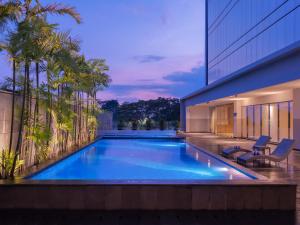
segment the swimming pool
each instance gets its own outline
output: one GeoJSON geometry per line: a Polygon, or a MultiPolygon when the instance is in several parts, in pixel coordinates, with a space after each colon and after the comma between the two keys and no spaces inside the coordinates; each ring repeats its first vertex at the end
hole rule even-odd
{"type": "Polygon", "coordinates": [[[255,179],[255,177],[245,173],[206,153],[190,145],[183,140],[169,139],[101,139],[63,160],[27,178],[33,180],[98,180],[102,181],[119,180],[125,180],[129,181],[140,180],[237,180],[244,180],[255,179]]]}

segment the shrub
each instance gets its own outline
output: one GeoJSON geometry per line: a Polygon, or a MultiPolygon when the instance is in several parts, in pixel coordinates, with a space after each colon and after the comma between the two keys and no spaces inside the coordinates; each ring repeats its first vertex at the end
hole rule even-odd
{"type": "Polygon", "coordinates": [[[132,121],[132,130],[137,130],[138,125],[137,121],[132,121]]]}
{"type": "Polygon", "coordinates": [[[11,174],[14,176],[15,176],[19,169],[24,163],[24,161],[22,160],[16,160],[16,165],[14,169],[14,171],[12,171],[13,167],[13,164],[15,157],[19,157],[12,151],[7,150],[9,149],[2,149],[4,150],[0,151],[0,178],[7,179],[11,174]]]}

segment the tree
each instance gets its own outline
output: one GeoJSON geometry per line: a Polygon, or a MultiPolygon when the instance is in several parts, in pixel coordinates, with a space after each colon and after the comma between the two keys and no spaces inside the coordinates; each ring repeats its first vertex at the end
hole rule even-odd
{"type": "Polygon", "coordinates": [[[152,128],[152,123],[151,119],[147,118],[146,121],[146,122],[145,126],[146,130],[151,130],[152,128]]]}
{"type": "Polygon", "coordinates": [[[137,130],[138,126],[138,122],[136,121],[132,121],[131,126],[132,124],[132,130],[137,130]]]}
{"type": "Polygon", "coordinates": [[[123,121],[123,123],[128,124],[136,122],[137,124],[142,123],[148,118],[152,120],[152,126],[161,129],[166,127],[166,122],[173,125],[178,124],[172,121],[179,121],[180,104],[178,99],[172,98],[159,98],[152,100],[140,100],[136,102],[130,102],[132,103],[125,102],[120,105],[116,100],[106,101],[100,103],[102,109],[110,111],[116,114],[114,121],[123,121]]]}
{"type": "MultiPolygon", "coordinates": [[[[16,27],[16,31],[9,33],[11,33],[9,38],[10,46],[16,46],[15,54],[24,65],[24,76],[23,95],[20,125],[17,144],[15,152],[16,152],[11,174],[13,176],[14,167],[21,149],[24,125],[28,128],[29,116],[29,107],[31,107],[31,87],[32,89],[30,78],[30,66],[32,61],[36,61],[36,99],[35,116],[38,117],[39,87],[39,62],[44,54],[45,56],[44,47],[47,47],[49,32],[45,32],[45,27],[49,28],[48,31],[53,29],[53,25],[48,25],[45,19],[48,14],[68,15],[75,19],[79,23],[82,21],[78,13],[71,7],[66,7],[60,4],[49,4],[44,6],[38,1],[25,0],[23,1],[8,1],[0,4],[0,28],[7,28],[7,24],[11,22],[15,23],[16,27]]],[[[13,68],[13,102],[14,104],[15,81],[15,61],[14,59],[13,68]]],[[[12,133],[12,129],[13,125],[11,125],[11,135],[12,133]]],[[[30,129],[27,129],[28,133],[30,129]]],[[[11,147],[11,141],[10,143],[10,149],[11,147]]],[[[13,103],[13,108],[15,107],[13,103]]]]}

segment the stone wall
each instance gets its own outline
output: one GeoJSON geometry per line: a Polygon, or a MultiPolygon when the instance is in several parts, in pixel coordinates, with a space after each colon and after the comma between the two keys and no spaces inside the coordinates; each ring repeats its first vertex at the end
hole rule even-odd
{"type": "MultiPolygon", "coordinates": [[[[11,118],[12,95],[10,92],[2,91],[0,89],[0,150],[5,149],[9,147],[10,134],[11,118]]],[[[18,132],[18,128],[19,120],[18,115],[19,113],[17,109],[15,111],[15,120],[14,127],[13,131],[14,141],[13,140],[14,148],[17,138],[18,132]]]]}

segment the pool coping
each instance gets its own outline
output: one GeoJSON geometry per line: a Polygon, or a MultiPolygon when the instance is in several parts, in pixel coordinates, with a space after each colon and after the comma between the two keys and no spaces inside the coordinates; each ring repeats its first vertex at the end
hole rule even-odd
{"type": "MultiPolygon", "coordinates": [[[[199,147],[186,140],[186,138],[180,136],[176,136],[174,137],[163,137],[165,138],[157,137],[150,137],[144,138],[140,137],[139,139],[171,139],[178,140],[182,139],[189,145],[195,149],[213,158],[238,171],[244,174],[251,179],[248,180],[268,180],[268,178],[260,174],[255,172],[252,170],[242,166],[216,154],[211,152],[208,150],[199,147]]],[[[64,160],[85,149],[89,146],[93,144],[102,139],[136,139],[133,137],[124,137],[120,138],[114,137],[113,138],[109,137],[99,137],[92,142],[84,146],[83,146],[77,150],[72,152],[68,155],[64,156],[58,160],[44,165],[32,172],[28,171],[28,173],[20,179],[24,179],[27,180],[32,177],[40,173],[41,173],[47,169],[54,166],[64,160]]],[[[145,184],[145,180],[135,180],[136,183],[141,183],[145,184]]],[[[161,183],[160,180],[156,180],[156,182],[161,183]]],[[[202,180],[208,182],[212,180],[202,180]]],[[[122,183],[128,183],[127,181],[123,182],[120,182],[122,183]]],[[[151,181],[149,182],[152,184],[155,182],[151,181]]],[[[189,181],[187,180],[183,180],[182,183],[184,183],[184,181],[189,181]]],[[[195,183],[194,180],[190,183],[195,183]]],[[[109,183],[115,183],[110,181],[109,183]]],[[[62,181],[60,180],[55,180],[58,181],[62,181]]],[[[133,183],[134,182],[129,182],[129,183],[133,183]]],[[[41,180],[41,182],[45,182],[43,181],[41,180]]],[[[170,184],[170,182],[167,183],[170,184]]],[[[220,180],[223,181],[225,180],[220,180]]]]}

